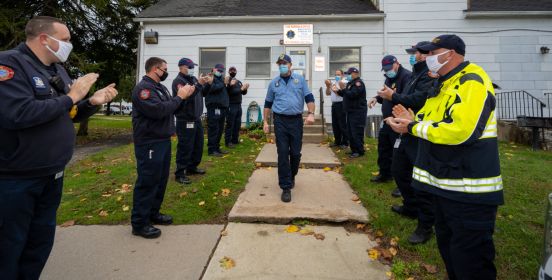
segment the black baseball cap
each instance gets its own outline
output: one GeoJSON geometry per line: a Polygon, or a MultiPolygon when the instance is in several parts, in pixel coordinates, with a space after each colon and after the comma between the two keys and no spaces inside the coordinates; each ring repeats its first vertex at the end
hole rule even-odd
{"type": "Polygon", "coordinates": [[[387,71],[388,71],[392,68],[394,63],[398,61],[396,57],[392,55],[386,55],[382,60],[381,65],[382,63],[382,70],[387,71]]]}
{"type": "Polygon", "coordinates": [[[432,40],[430,44],[424,45],[419,47],[420,50],[428,51],[432,51],[436,49],[443,48],[451,50],[456,50],[454,51],[463,56],[465,55],[465,43],[461,38],[456,35],[452,34],[445,34],[437,37],[432,40]]]}
{"type": "Polygon", "coordinates": [[[359,73],[359,70],[358,69],[354,67],[351,67],[344,73],[348,74],[355,73],[359,73]]]}
{"type": "Polygon", "coordinates": [[[292,63],[290,62],[292,62],[291,57],[285,54],[281,54],[278,58],[276,63],[278,64],[282,62],[292,63]]]}
{"type": "Polygon", "coordinates": [[[419,42],[415,45],[411,46],[411,48],[408,48],[404,50],[409,54],[414,54],[417,52],[415,51],[420,51],[422,53],[426,54],[429,52],[427,51],[421,50],[420,47],[427,44],[431,44],[431,42],[427,41],[423,41],[419,42]]]}

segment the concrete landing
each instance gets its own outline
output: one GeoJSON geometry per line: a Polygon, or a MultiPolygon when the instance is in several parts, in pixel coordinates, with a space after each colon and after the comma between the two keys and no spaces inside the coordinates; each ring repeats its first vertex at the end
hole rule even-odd
{"type": "Polygon", "coordinates": [[[307,227],[318,233],[324,235],[324,240],[318,240],[312,235],[303,235],[297,232],[289,233],[285,231],[286,225],[248,224],[229,223],[227,227],[227,236],[223,236],[207,269],[203,279],[210,280],[218,279],[263,280],[299,279],[304,280],[336,279],[351,280],[355,279],[372,280],[378,280],[389,279],[385,273],[389,268],[376,261],[372,261],[369,257],[367,251],[376,245],[365,234],[349,233],[341,227],[307,227]],[[235,262],[235,266],[227,269],[220,266],[220,260],[225,257],[231,258],[235,262]]]}
{"type": "MultiPolygon", "coordinates": [[[[323,146],[319,144],[315,144],[303,143],[302,150],[301,165],[307,168],[317,168],[334,167],[342,165],[330,148],[323,146]]],[[[263,166],[268,166],[277,167],[277,153],[275,144],[266,144],[262,149],[257,158],[255,163],[259,163],[263,166]]]]}
{"type": "Polygon", "coordinates": [[[280,202],[281,190],[278,184],[277,168],[262,168],[254,171],[247,184],[245,190],[239,197],[229,215],[229,221],[250,222],[287,223],[295,219],[304,219],[335,222],[354,221],[364,223],[368,221],[368,212],[363,206],[352,200],[354,195],[353,191],[341,175],[332,171],[325,172],[319,169],[300,169],[296,179],[295,187],[292,191],[292,202],[288,203],[280,202]]]}
{"type": "Polygon", "coordinates": [[[97,279],[142,279],[146,280],[157,279],[199,279],[219,238],[223,225],[196,225],[174,226],[160,226],[162,233],[161,238],[149,240],[131,235],[131,226],[74,226],[66,228],[57,228],[55,244],[51,255],[40,279],[45,280],[53,279],[57,280],[70,279],[88,280],[97,279]]]}

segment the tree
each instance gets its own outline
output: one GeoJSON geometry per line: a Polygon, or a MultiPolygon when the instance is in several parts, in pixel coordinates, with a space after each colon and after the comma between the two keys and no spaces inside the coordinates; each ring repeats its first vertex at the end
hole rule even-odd
{"type": "MultiPolygon", "coordinates": [[[[157,2],[157,0],[54,0],[32,1],[8,0],[6,4],[2,4],[0,12],[0,49],[11,49],[24,40],[24,27],[27,21],[34,16],[41,15],[53,16],[62,19],[70,29],[72,38],[73,52],[65,65],[73,79],[87,72],[96,72],[101,74],[95,88],[101,88],[111,83],[118,83],[119,94],[116,100],[129,99],[131,89],[134,84],[134,76],[136,63],[137,35],[139,31],[139,25],[132,19],[142,10],[157,2]]],[[[87,130],[79,130],[78,135],[87,135],[87,130]]],[[[80,124],[84,129],[88,126],[80,124]]]]}

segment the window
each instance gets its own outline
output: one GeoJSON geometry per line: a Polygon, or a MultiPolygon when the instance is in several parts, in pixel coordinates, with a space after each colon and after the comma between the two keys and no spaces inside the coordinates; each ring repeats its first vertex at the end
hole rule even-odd
{"type": "Polygon", "coordinates": [[[246,77],[251,78],[270,78],[270,47],[253,47],[247,48],[246,57],[246,77]]]}
{"type": "Polygon", "coordinates": [[[351,67],[357,67],[361,72],[360,65],[361,58],[360,55],[360,48],[336,47],[334,48],[330,48],[329,65],[329,76],[334,76],[336,70],[340,69],[344,71],[351,67]]]}
{"type": "Polygon", "coordinates": [[[200,54],[199,73],[210,73],[212,69],[217,64],[221,63],[226,66],[226,48],[200,48],[200,54]]]}

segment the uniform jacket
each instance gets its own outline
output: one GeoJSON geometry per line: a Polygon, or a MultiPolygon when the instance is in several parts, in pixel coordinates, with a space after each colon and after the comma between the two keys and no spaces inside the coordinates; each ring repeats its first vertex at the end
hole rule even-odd
{"type": "Polygon", "coordinates": [[[417,113],[416,120],[409,125],[409,132],[413,135],[420,138],[418,156],[414,165],[413,176],[413,187],[453,200],[468,203],[494,205],[503,204],[503,189],[500,171],[497,137],[497,123],[495,113],[495,94],[491,80],[482,68],[472,63],[465,62],[445,76],[439,79],[439,86],[436,92],[430,94],[423,108],[417,113]]]}
{"type": "Polygon", "coordinates": [[[204,88],[205,103],[207,108],[225,108],[229,107],[229,98],[224,81],[222,76],[220,77],[214,77],[212,84],[206,84],[204,88]]]}
{"type": "Polygon", "coordinates": [[[343,97],[343,109],[347,112],[362,110],[367,110],[366,89],[364,83],[359,77],[348,82],[345,88],[341,90],[338,90],[337,94],[343,97]]]}
{"type": "MultiPolygon", "coordinates": [[[[391,78],[386,77],[384,84],[390,88],[396,91],[396,93],[401,94],[409,81],[412,74],[411,72],[400,65],[399,69],[398,69],[396,77],[391,79],[391,78]]],[[[392,101],[389,101],[378,96],[376,98],[378,103],[382,104],[382,114],[384,119],[388,117],[392,116],[392,109],[394,105],[392,101]]]]}
{"type": "Polygon", "coordinates": [[[74,109],[72,99],[66,95],[72,82],[64,68],[60,65],[44,66],[24,42],[14,49],[0,53],[0,178],[28,178],[45,176],[55,174],[63,170],[72,156],[75,143],[75,131],[73,123],[86,119],[98,110],[98,106],[92,106],[87,99],[76,104],[77,113],[71,118],[70,111],[74,109]],[[64,85],[62,89],[56,90],[49,84],[49,79],[52,75],[61,77],[64,85]],[[25,59],[25,55],[31,62],[25,59]]]}
{"type": "Polygon", "coordinates": [[[165,86],[155,81],[148,76],[144,76],[140,82],[133,88],[132,97],[133,110],[132,114],[133,134],[133,140],[136,145],[158,142],[170,139],[175,132],[175,126],[173,114],[181,104],[182,100],[179,96],[173,97],[165,86]]]}
{"type": "Polygon", "coordinates": [[[175,113],[177,119],[185,121],[199,121],[203,112],[204,103],[203,102],[203,87],[198,81],[196,77],[182,74],[183,73],[179,73],[177,77],[173,80],[172,87],[172,92],[173,96],[176,96],[179,88],[186,85],[194,85],[195,89],[194,93],[188,98],[182,101],[181,105],[178,108],[175,113]]]}

